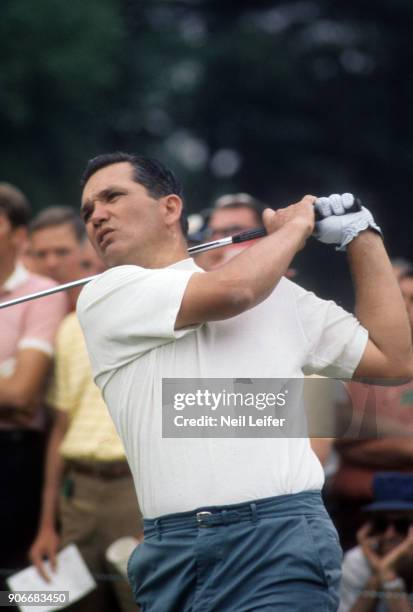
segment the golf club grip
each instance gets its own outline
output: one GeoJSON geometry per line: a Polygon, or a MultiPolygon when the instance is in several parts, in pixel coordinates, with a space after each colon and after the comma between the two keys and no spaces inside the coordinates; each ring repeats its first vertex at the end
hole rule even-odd
{"type": "MultiPolygon", "coordinates": [[[[255,228],[257,229],[247,230],[236,235],[232,237],[233,244],[241,243],[247,241],[265,236],[267,233],[265,228],[255,228]]],[[[352,213],[360,211],[362,207],[361,202],[358,198],[355,198],[353,205],[344,213],[347,214],[352,213]]],[[[323,220],[326,217],[322,217],[318,211],[315,211],[315,218],[316,222],[323,220]]]]}
{"type": "Polygon", "coordinates": [[[232,243],[235,244],[262,237],[268,235],[264,227],[260,227],[262,228],[257,228],[245,231],[238,234],[232,237],[232,243]]]}
{"type": "MultiPolygon", "coordinates": [[[[346,210],[344,214],[348,214],[358,212],[362,209],[362,205],[360,199],[355,197],[353,205],[348,209],[346,210]]],[[[326,217],[323,217],[316,209],[315,214],[315,221],[317,222],[321,221],[326,217]]]]}

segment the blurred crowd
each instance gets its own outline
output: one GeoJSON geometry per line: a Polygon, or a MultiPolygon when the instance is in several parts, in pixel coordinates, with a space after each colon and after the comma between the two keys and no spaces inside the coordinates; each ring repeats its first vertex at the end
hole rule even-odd
{"type": "MultiPolygon", "coordinates": [[[[97,388],[93,382],[83,338],[74,310],[81,287],[26,302],[0,311],[0,452],[3,468],[1,472],[3,499],[0,508],[0,590],[7,590],[6,577],[32,562],[46,581],[56,564],[56,553],[69,543],[75,543],[97,583],[97,588],[69,609],[95,611],[137,610],[127,582],[108,561],[106,550],[116,540],[127,536],[139,541],[142,537],[142,519],[130,471],[119,439],[97,388]]],[[[344,551],[341,611],[413,610],[409,594],[413,589],[413,383],[383,386],[374,381],[348,383],[308,377],[305,382],[304,400],[313,449],[324,467],[326,476],[324,491],[325,504],[335,524],[344,551]]],[[[14,185],[0,182],[0,302],[103,272],[104,267],[89,243],[79,214],[69,207],[51,206],[33,217],[27,197],[14,185]]],[[[215,240],[261,226],[265,204],[247,193],[225,194],[199,214],[189,217],[189,245],[215,240]]],[[[413,265],[399,258],[393,264],[413,330],[413,265]]],[[[246,242],[208,251],[196,256],[197,265],[208,271],[221,265],[250,244],[246,242]]],[[[290,268],[286,275],[299,278],[299,271],[290,268]]]]}

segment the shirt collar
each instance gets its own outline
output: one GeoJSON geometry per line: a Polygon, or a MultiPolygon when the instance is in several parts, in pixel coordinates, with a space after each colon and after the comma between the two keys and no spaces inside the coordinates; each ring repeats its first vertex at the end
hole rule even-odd
{"type": "Polygon", "coordinates": [[[19,262],[17,262],[13,272],[7,279],[3,285],[2,290],[6,292],[12,292],[16,289],[27,280],[29,274],[26,268],[19,262]]]}

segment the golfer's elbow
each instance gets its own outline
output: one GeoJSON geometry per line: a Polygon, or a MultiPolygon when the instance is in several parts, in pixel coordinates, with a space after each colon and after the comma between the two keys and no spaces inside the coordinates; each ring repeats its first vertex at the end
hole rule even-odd
{"type": "Polygon", "coordinates": [[[223,275],[212,273],[194,274],[191,278],[183,297],[175,323],[175,330],[211,321],[225,320],[239,315],[255,306],[264,298],[263,291],[256,287],[256,283],[248,282],[243,279],[222,277],[223,275]]]}
{"type": "Polygon", "coordinates": [[[353,379],[371,384],[380,385],[398,385],[406,383],[413,380],[413,351],[410,342],[403,343],[396,346],[379,346],[370,338],[368,342],[362,358],[354,374],[353,379]]]}
{"type": "Polygon", "coordinates": [[[387,378],[393,379],[400,384],[404,384],[410,382],[413,378],[413,355],[411,352],[397,359],[393,359],[389,362],[387,378]]]}
{"type": "Polygon", "coordinates": [[[250,309],[258,303],[257,297],[252,289],[248,287],[237,286],[228,291],[226,295],[225,303],[223,303],[224,309],[228,317],[236,316],[250,309]]]}
{"type": "Polygon", "coordinates": [[[403,349],[399,351],[397,359],[393,359],[393,363],[394,363],[400,377],[406,380],[406,382],[413,380],[413,348],[410,340],[404,344],[403,349]]]}
{"type": "Polygon", "coordinates": [[[255,283],[242,283],[234,282],[229,290],[227,289],[225,293],[222,297],[223,300],[222,305],[226,312],[226,318],[238,315],[258,305],[270,295],[272,288],[263,287],[255,283]]]}
{"type": "Polygon", "coordinates": [[[184,299],[175,321],[174,329],[177,330],[190,326],[196,325],[211,321],[216,321],[228,319],[240,314],[249,308],[250,298],[243,293],[235,293],[227,291],[224,295],[220,296],[214,295],[203,303],[195,302],[190,302],[186,299],[184,299]]]}

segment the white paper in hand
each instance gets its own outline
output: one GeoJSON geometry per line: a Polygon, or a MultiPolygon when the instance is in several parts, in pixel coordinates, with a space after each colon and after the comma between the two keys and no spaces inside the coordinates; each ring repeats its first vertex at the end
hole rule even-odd
{"type": "MultiPolygon", "coordinates": [[[[53,572],[48,561],[44,563],[47,574],[50,576],[50,581],[46,582],[39,574],[33,565],[11,576],[7,579],[7,583],[11,591],[69,591],[69,601],[67,605],[71,604],[85,596],[97,586],[76,545],[70,544],[59,552],[57,556],[57,571],[53,572]]],[[[19,605],[21,612],[49,612],[68,607],[65,605],[54,606],[48,605],[37,606],[29,605],[31,606],[19,605]]]]}

